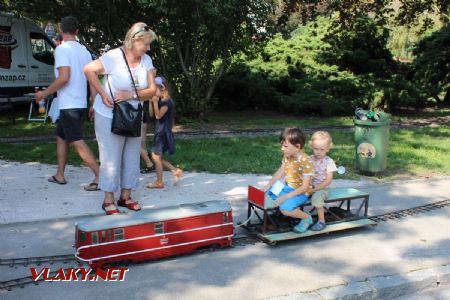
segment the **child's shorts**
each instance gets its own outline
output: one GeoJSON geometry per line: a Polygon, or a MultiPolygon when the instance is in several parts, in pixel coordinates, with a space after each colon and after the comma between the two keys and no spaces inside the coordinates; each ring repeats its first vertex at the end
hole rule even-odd
{"type": "Polygon", "coordinates": [[[311,204],[315,207],[323,207],[325,203],[325,201],[328,197],[328,193],[327,190],[323,189],[314,192],[311,198],[311,204]]]}
{"type": "MultiPolygon", "coordinates": [[[[292,211],[308,201],[308,196],[304,193],[303,193],[290,198],[289,198],[282,203],[279,207],[280,210],[288,211],[292,211]]],[[[285,185],[285,186],[279,194],[278,196],[269,191],[268,194],[273,200],[277,200],[279,196],[281,196],[291,192],[295,190],[295,189],[287,185],[285,185]]]]}

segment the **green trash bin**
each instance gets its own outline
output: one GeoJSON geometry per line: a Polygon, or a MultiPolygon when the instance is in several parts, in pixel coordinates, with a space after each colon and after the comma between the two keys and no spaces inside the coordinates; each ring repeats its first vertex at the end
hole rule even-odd
{"type": "Polygon", "coordinates": [[[371,175],[382,172],[386,169],[387,165],[388,142],[389,138],[390,118],[388,114],[381,112],[376,112],[357,110],[354,120],[355,130],[355,144],[356,166],[359,171],[364,174],[371,175]]]}

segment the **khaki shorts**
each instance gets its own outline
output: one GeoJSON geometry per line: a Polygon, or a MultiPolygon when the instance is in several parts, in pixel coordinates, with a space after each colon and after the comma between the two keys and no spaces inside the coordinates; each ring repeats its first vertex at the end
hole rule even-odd
{"type": "Polygon", "coordinates": [[[311,204],[315,207],[323,207],[326,199],[328,198],[328,194],[327,190],[323,189],[314,192],[311,198],[311,204]]]}

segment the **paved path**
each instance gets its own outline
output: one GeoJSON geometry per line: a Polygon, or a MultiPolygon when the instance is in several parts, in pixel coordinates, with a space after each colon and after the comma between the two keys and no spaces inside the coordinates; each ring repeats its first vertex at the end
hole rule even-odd
{"type": "MultiPolygon", "coordinates": [[[[44,283],[36,287],[32,285],[9,292],[0,291],[0,299],[78,299],[82,298],[135,299],[326,299],[373,297],[388,299],[435,286],[437,281],[450,283],[450,239],[448,235],[450,207],[410,217],[381,223],[378,226],[283,243],[273,247],[260,243],[207,253],[200,253],[133,265],[124,282],[114,283],[96,282],[44,283]]],[[[47,182],[47,177],[54,173],[55,167],[43,164],[0,161],[0,258],[7,258],[72,253],[74,223],[79,219],[103,214],[101,208],[102,192],[85,192],[81,187],[92,179],[88,168],[69,167],[67,174],[68,185],[58,185],[47,182]]],[[[158,207],[182,203],[226,198],[232,203],[235,223],[245,219],[246,189],[249,184],[261,186],[269,179],[267,175],[187,173],[178,186],[160,190],[148,190],[142,187],[154,178],[154,174],[142,176],[140,186],[133,194],[147,207],[158,207]]],[[[370,193],[370,216],[435,202],[450,198],[450,177],[378,184],[368,181],[334,181],[334,186],[356,187],[370,193]]],[[[17,270],[0,267],[0,281],[8,279],[5,274],[28,272],[26,268],[17,270]]]]}

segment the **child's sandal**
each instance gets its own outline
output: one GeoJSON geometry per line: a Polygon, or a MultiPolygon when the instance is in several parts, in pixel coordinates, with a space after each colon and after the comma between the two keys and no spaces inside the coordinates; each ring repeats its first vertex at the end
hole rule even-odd
{"type": "Polygon", "coordinates": [[[317,223],[316,223],[312,226],[309,228],[313,231],[322,231],[324,228],[325,230],[326,224],[323,222],[318,221],[317,223]]]}
{"type": "Polygon", "coordinates": [[[302,219],[293,229],[294,232],[298,233],[302,233],[306,232],[312,223],[313,221],[311,216],[309,215],[307,219],[302,219]]]}
{"type": "Polygon", "coordinates": [[[146,188],[155,189],[160,189],[164,188],[164,183],[160,182],[152,182],[154,183],[149,183],[146,185],[145,186],[146,188]]]}
{"type": "Polygon", "coordinates": [[[183,174],[183,173],[182,169],[178,168],[176,170],[172,171],[173,175],[173,185],[176,185],[181,178],[183,174]]]}

